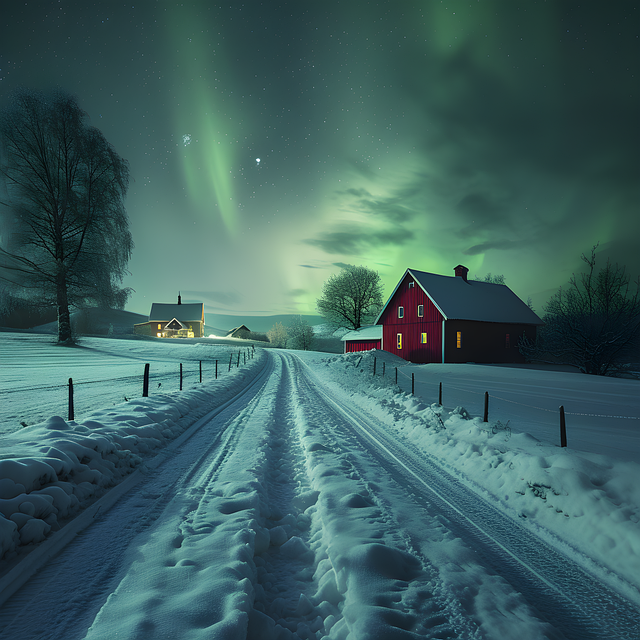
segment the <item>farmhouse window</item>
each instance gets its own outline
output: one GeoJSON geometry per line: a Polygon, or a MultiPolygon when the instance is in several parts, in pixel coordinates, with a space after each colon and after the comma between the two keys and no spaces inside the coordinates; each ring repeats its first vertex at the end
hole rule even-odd
{"type": "Polygon", "coordinates": [[[460,331],[457,332],[456,348],[458,348],[458,349],[462,347],[462,332],[460,331]]]}
{"type": "Polygon", "coordinates": [[[402,349],[402,333],[398,333],[397,336],[397,347],[398,349],[402,349]]]}
{"type": "Polygon", "coordinates": [[[509,349],[511,345],[510,344],[510,334],[507,333],[506,335],[505,344],[505,348],[509,349]]]}
{"type": "Polygon", "coordinates": [[[421,333],[421,344],[427,344],[427,333],[421,333]]]}
{"type": "Polygon", "coordinates": [[[161,330],[161,324],[158,324],[158,330],[161,330]]]}
{"type": "Polygon", "coordinates": [[[403,318],[404,316],[404,308],[403,306],[399,306],[398,309],[398,318],[403,318]]]}
{"type": "Polygon", "coordinates": [[[417,311],[418,317],[423,317],[424,315],[424,305],[418,305],[417,311]]]}

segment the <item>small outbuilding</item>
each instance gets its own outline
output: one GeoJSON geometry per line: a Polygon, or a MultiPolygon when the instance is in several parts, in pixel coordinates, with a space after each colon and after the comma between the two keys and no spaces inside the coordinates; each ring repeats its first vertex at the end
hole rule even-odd
{"type": "Polygon", "coordinates": [[[376,320],[382,329],[382,349],[414,363],[510,363],[525,362],[518,348],[518,341],[524,334],[531,342],[535,340],[537,327],[544,324],[533,310],[505,285],[467,280],[468,269],[461,264],[454,268],[455,276],[447,276],[409,269],[405,272],[376,320]]]}
{"type": "Polygon", "coordinates": [[[251,332],[247,326],[243,324],[231,330],[227,333],[226,337],[245,339],[249,338],[251,332]]]}
{"type": "Polygon", "coordinates": [[[380,325],[369,325],[356,330],[350,331],[344,335],[341,339],[344,345],[344,353],[358,352],[382,348],[382,339],[383,327],[380,325]]]}
{"type": "Polygon", "coordinates": [[[134,325],[134,334],[150,336],[161,338],[191,338],[204,336],[204,303],[190,303],[182,304],[179,294],[177,304],[153,303],[148,321],[134,325]]]}

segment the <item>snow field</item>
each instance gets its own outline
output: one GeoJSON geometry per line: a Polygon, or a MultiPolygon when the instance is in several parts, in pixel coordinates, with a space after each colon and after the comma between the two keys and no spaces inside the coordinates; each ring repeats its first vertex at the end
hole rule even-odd
{"type": "Polygon", "coordinates": [[[355,363],[361,368],[371,367],[373,357],[384,358],[386,354],[379,352],[364,354],[347,354],[328,358],[306,357],[324,362],[324,366],[313,370],[336,393],[347,393],[351,403],[371,413],[388,427],[409,440],[505,512],[521,521],[593,571],[627,597],[640,604],[640,464],[613,460],[607,456],[562,449],[539,441],[529,434],[493,429],[495,422],[483,423],[481,417],[471,417],[464,408],[446,409],[435,404],[429,406],[380,378],[354,375],[355,363]]]}
{"type": "Polygon", "coordinates": [[[81,422],[67,421],[56,415],[42,423],[6,434],[2,439],[2,458],[0,462],[0,556],[9,561],[21,548],[44,540],[50,532],[58,530],[69,518],[94,501],[144,462],[145,458],[176,438],[199,418],[237,394],[263,367],[267,356],[262,352],[245,366],[233,369],[217,381],[172,394],[160,394],[93,411],[81,422]]]}
{"type": "Polygon", "coordinates": [[[77,346],[70,347],[57,345],[50,336],[43,335],[0,332],[0,390],[3,400],[0,410],[0,437],[25,426],[38,424],[53,416],[68,416],[68,379],[73,378],[75,414],[76,420],[82,420],[97,407],[104,408],[142,397],[144,364],[150,363],[149,395],[179,391],[179,366],[183,363],[183,389],[199,383],[199,362],[202,362],[203,382],[215,381],[215,360],[218,360],[219,379],[228,374],[229,361],[232,356],[232,370],[236,368],[238,351],[247,352],[247,346],[235,346],[230,338],[223,344],[169,341],[93,338],[82,338],[77,346]]]}

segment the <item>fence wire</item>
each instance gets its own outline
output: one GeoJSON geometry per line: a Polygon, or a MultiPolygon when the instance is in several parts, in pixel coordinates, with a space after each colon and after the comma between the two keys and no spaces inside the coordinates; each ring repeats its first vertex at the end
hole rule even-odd
{"type": "MultiPolygon", "coordinates": [[[[45,384],[17,387],[15,381],[11,381],[13,387],[0,390],[2,408],[0,438],[27,426],[40,423],[56,414],[68,420],[69,398],[69,379],[59,384],[45,384]]],[[[144,363],[138,362],[123,366],[139,367],[139,373],[92,380],[70,378],[73,382],[73,400],[75,419],[99,409],[107,409],[118,404],[142,397],[143,393],[144,363]],[[83,390],[91,390],[88,396],[83,390]]],[[[221,358],[206,360],[187,360],[182,363],[183,388],[200,382],[200,368],[203,383],[215,380],[217,359],[217,374],[220,378],[229,371],[229,357],[232,369],[238,367],[238,354],[240,354],[239,367],[252,357],[252,353],[241,350],[221,358]]],[[[149,377],[149,396],[160,393],[170,393],[180,389],[180,363],[172,360],[164,362],[151,362],[149,377]]]]}

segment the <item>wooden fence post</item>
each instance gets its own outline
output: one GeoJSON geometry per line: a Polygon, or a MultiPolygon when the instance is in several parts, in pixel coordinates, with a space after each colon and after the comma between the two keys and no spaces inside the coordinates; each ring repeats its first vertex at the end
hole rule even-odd
{"type": "Polygon", "coordinates": [[[374,357],[373,370],[373,374],[374,378],[376,374],[376,367],[377,359],[378,358],[374,357]]]}
{"type": "Polygon", "coordinates": [[[383,370],[382,375],[383,379],[385,377],[386,363],[387,362],[383,361],[383,370]]]}
{"type": "Polygon", "coordinates": [[[564,406],[562,404],[559,408],[560,414],[560,433],[561,447],[567,447],[567,442],[566,427],[564,406]]]}
{"type": "Polygon", "coordinates": [[[240,350],[237,355],[237,368],[239,368],[240,358],[240,350]]]}
{"type": "Polygon", "coordinates": [[[146,363],[145,366],[144,370],[143,383],[143,397],[148,397],[149,393],[149,367],[150,367],[149,363],[146,363]]]}
{"type": "Polygon", "coordinates": [[[199,364],[199,380],[201,384],[202,382],[202,362],[200,359],[199,364]]]}
{"type": "Polygon", "coordinates": [[[180,364],[180,391],[182,391],[183,387],[183,366],[181,362],[180,364]]]}
{"type": "Polygon", "coordinates": [[[215,363],[215,379],[217,379],[218,375],[218,360],[216,360],[215,363]]]}
{"type": "Polygon", "coordinates": [[[73,389],[73,385],[72,378],[69,378],[68,383],[69,387],[68,406],[68,420],[74,420],[74,406],[73,389]]]}
{"type": "Polygon", "coordinates": [[[396,366],[395,371],[395,383],[397,386],[398,382],[398,369],[396,366]]]}
{"type": "Polygon", "coordinates": [[[489,400],[489,396],[488,392],[485,392],[484,405],[484,415],[483,422],[487,423],[488,421],[488,412],[489,400]]]}
{"type": "Polygon", "coordinates": [[[229,365],[229,372],[231,369],[231,367],[233,354],[231,352],[230,356],[229,365]]]}
{"type": "Polygon", "coordinates": [[[441,407],[442,405],[442,384],[440,381],[439,386],[439,390],[438,403],[441,407]]]}
{"type": "Polygon", "coordinates": [[[412,379],[411,377],[412,383],[412,395],[414,395],[415,383],[414,377],[414,373],[412,371],[412,379]]]}

